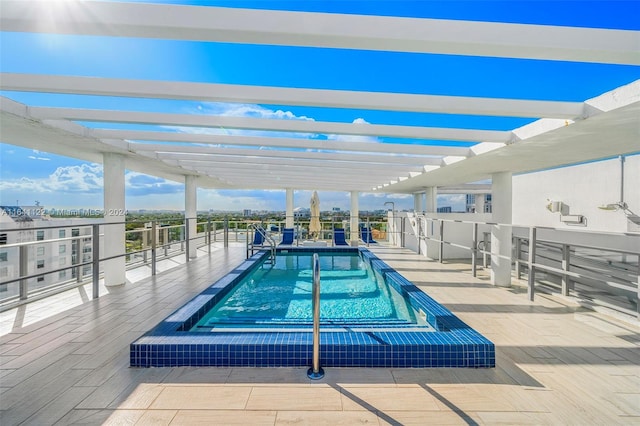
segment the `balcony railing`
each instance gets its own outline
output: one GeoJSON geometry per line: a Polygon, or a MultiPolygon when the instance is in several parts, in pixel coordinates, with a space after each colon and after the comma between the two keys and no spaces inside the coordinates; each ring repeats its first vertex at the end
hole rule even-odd
{"type": "Polygon", "coordinates": [[[537,292],[551,292],[573,297],[579,304],[592,308],[604,308],[640,318],[639,299],[640,266],[640,234],[631,233],[623,234],[579,231],[541,227],[530,227],[507,224],[449,219],[442,217],[431,217],[403,213],[390,219],[388,230],[390,242],[394,245],[408,248],[442,262],[448,259],[470,259],[472,275],[476,276],[478,268],[489,268],[491,256],[499,255],[491,252],[491,229],[495,226],[512,228],[512,252],[510,256],[499,256],[511,263],[515,278],[520,279],[526,275],[528,299],[533,300],[537,292]]]}
{"type": "MultiPolygon", "coordinates": [[[[196,236],[187,239],[189,225],[194,219],[174,218],[165,218],[161,221],[106,223],[77,223],[49,226],[19,227],[0,230],[0,234],[6,236],[7,243],[0,245],[0,312],[21,304],[40,299],[76,287],[91,284],[91,298],[98,298],[100,291],[100,280],[103,276],[104,261],[125,257],[125,270],[146,269],[152,275],[156,275],[158,265],[167,260],[184,256],[184,262],[189,262],[189,245],[195,245],[196,249],[211,251],[213,247],[226,247],[231,243],[245,243],[252,238],[251,224],[257,221],[239,220],[201,220],[196,222],[196,236]],[[120,229],[124,226],[131,229],[125,230],[125,248],[123,252],[109,257],[104,256],[104,235],[116,226],[120,229]]],[[[333,228],[349,226],[348,221],[335,221],[321,221],[322,230],[317,238],[330,245],[333,241],[333,228]]],[[[265,221],[261,224],[278,242],[281,238],[281,233],[286,221],[265,221]]],[[[309,220],[295,219],[296,245],[308,236],[309,220]]],[[[386,237],[386,222],[368,222],[382,242],[386,237]]]]}

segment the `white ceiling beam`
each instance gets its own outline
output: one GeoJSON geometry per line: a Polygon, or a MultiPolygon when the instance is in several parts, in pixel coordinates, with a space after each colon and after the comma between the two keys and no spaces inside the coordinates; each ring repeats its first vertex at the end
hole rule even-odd
{"type": "MultiPolygon", "coordinates": [[[[361,185],[365,183],[372,186],[380,183],[380,180],[369,177],[343,175],[338,173],[334,174],[327,173],[321,177],[305,175],[301,175],[294,173],[280,173],[276,170],[262,170],[255,173],[261,177],[260,181],[268,179],[274,179],[278,180],[285,179],[290,179],[304,181],[345,183],[348,182],[361,185]]],[[[216,176],[223,180],[255,182],[255,175],[253,176],[249,173],[243,173],[243,171],[214,170],[206,169],[194,168],[190,170],[213,176],[216,176]]]]}
{"type": "Polygon", "coordinates": [[[428,53],[606,63],[639,64],[638,33],[634,31],[503,23],[355,15],[172,5],[136,4],[96,2],[55,2],[39,0],[21,1],[3,0],[0,24],[4,31],[134,37],[240,43],[428,53]]]}
{"type": "Polygon", "coordinates": [[[178,114],[150,112],[41,107],[31,107],[29,111],[32,117],[42,120],[61,119],[81,121],[143,124],[153,124],[167,126],[181,126],[226,129],[235,129],[334,135],[349,135],[422,139],[448,140],[478,142],[487,141],[507,143],[514,137],[510,131],[424,127],[416,126],[385,125],[364,123],[321,122],[310,120],[271,119],[197,114],[178,114]]]}
{"type": "MultiPolygon", "coordinates": [[[[179,165],[188,165],[209,164],[213,165],[224,164],[229,164],[233,167],[243,164],[248,164],[253,167],[259,167],[263,165],[279,165],[282,167],[299,169],[299,173],[304,173],[305,168],[313,169],[320,168],[327,168],[347,170],[359,170],[360,174],[364,170],[369,170],[380,167],[380,164],[370,163],[363,163],[348,161],[336,161],[301,159],[273,158],[241,158],[225,156],[219,156],[206,160],[177,160],[179,165]]],[[[384,164],[383,166],[386,170],[405,173],[423,171],[425,166],[417,165],[392,165],[384,164]]],[[[310,170],[309,173],[313,172],[318,173],[318,170],[310,170]]]]}
{"type": "Polygon", "coordinates": [[[188,160],[205,162],[214,160],[216,156],[226,156],[227,161],[235,161],[235,157],[241,158],[250,157],[254,157],[257,162],[264,158],[296,159],[301,161],[305,160],[325,160],[342,162],[346,164],[355,163],[369,163],[389,165],[399,165],[408,166],[441,165],[441,159],[437,158],[382,155],[368,154],[354,154],[336,153],[316,152],[310,151],[300,152],[277,150],[240,149],[224,148],[217,148],[211,147],[206,154],[183,154],[175,152],[169,153],[156,152],[155,156],[160,159],[188,160]]]}
{"type": "MultiPolygon", "coordinates": [[[[347,178],[340,176],[320,178],[320,179],[313,176],[303,176],[291,174],[280,175],[273,171],[264,171],[259,173],[260,177],[260,183],[271,181],[275,182],[288,179],[289,180],[301,182],[305,181],[328,184],[331,183],[337,184],[349,182],[353,185],[367,186],[372,188],[380,183],[379,180],[368,178],[357,179],[352,177],[347,178]]],[[[219,178],[220,179],[231,182],[256,182],[248,174],[226,173],[222,171],[194,169],[192,170],[219,178]]]]}
{"type": "MultiPolygon", "coordinates": [[[[158,141],[215,145],[232,145],[283,148],[315,149],[341,151],[394,154],[444,156],[468,156],[471,152],[470,148],[464,147],[376,142],[344,141],[294,138],[239,136],[144,131],[120,130],[109,130],[93,129],[88,133],[93,137],[100,139],[123,139],[131,141],[158,141]]],[[[188,145],[133,143],[135,149],[140,151],[149,150],[181,151],[190,152],[188,145]]]]}
{"type": "Polygon", "coordinates": [[[305,106],[435,113],[460,114],[539,118],[543,117],[572,119],[583,115],[585,105],[581,102],[548,101],[492,98],[355,91],[219,84],[167,81],[122,79],[11,73],[0,73],[0,86],[2,90],[16,91],[126,97],[156,99],[172,99],[201,101],[305,106]]]}
{"type": "Polygon", "coordinates": [[[324,179],[300,178],[289,176],[274,176],[264,175],[259,183],[241,176],[233,177],[227,177],[212,172],[209,177],[226,181],[231,186],[241,187],[249,189],[257,187],[284,188],[290,187],[293,188],[301,188],[302,185],[317,189],[321,187],[336,191],[346,190],[345,187],[354,188],[361,190],[371,191],[378,183],[374,181],[358,181],[350,179],[324,179]]]}
{"type": "Polygon", "coordinates": [[[185,167],[186,170],[195,171],[229,181],[256,182],[256,177],[260,177],[259,183],[267,179],[276,180],[288,179],[302,181],[345,183],[348,182],[352,184],[365,185],[372,187],[379,184],[384,179],[389,180],[392,175],[388,175],[383,177],[374,177],[361,174],[357,175],[345,172],[335,172],[315,173],[315,175],[307,174],[301,174],[296,171],[285,171],[278,169],[268,168],[266,166],[259,169],[252,169],[245,167],[241,167],[236,170],[232,170],[227,168],[185,167]]]}
{"type": "Polygon", "coordinates": [[[180,167],[185,169],[207,171],[212,171],[231,174],[238,174],[249,177],[255,180],[260,173],[266,171],[283,175],[293,175],[302,177],[321,178],[347,177],[362,180],[380,180],[384,178],[398,176],[398,174],[404,174],[403,170],[387,170],[381,171],[375,175],[363,172],[363,168],[351,168],[340,165],[330,164],[323,166],[314,165],[304,166],[293,164],[277,164],[267,163],[263,164],[243,163],[206,163],[187,161],[181,161],[169,160],[166,164],[180,167]],[[326,169],[326,172],[317,169],[326,169]]]}

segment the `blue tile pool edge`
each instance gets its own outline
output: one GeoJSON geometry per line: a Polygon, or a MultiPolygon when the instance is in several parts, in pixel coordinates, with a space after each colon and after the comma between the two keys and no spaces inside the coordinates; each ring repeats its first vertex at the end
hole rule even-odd
{"type": "MultiPolygon", "coordinates": [[[[393,327],[386,327],[384,331],[354,331],[335,333],[321,333],[320,349],[321,365],[328,367],[457,367],[486,368],[495,367],[495,345],[459,319],[450,311],[438,303],[371,252],[365,248],[326,248],[310,247],[280,249],[292,252],[357,252],[400,293],[407,296],[413,308],[424,313],[428,321],[435,328],[436,332],[388,331],[393,327]]],[[[188,331],[215,303],[223,297],[269,253],[263,251],[255,254],[173,313],[157,326],[130,345],[130,366],[135,367],[205,366],[299,367],[312,365],[312,332],[253,331],[241,332],[192,332],[188,331]]]]}

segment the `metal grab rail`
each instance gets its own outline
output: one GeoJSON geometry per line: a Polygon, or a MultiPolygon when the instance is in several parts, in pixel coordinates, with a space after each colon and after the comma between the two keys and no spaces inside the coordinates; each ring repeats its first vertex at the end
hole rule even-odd
{"type": "Polygon", "coordinates": [[[318,253],[314,253],[313,258],[313,276],[312,299],[313,323],[313,344],[312,367],[307,370],[307,375],[310,379],[315,380],[321,379],[324,375],[324,371],[320,366],[320,356],[319,352],[320,340],[320,265],[318,253]]]}
{"type": "MultiPolygon", "coordinates": [[[[276,253],[276,248],[277,244],[274,238],[269,234],[267,230],[257,224],[253,223],[249,225],[253,229],[254,233],[259,233],[264,239],[268,243],[270,252],[270,260],[273,265],[275,263],[276,253]]],[[[249,238],[247,238],[247,258],[249,257],[249,253],[250,249],[253,256],[253,249],[259,246],[254,246],[253,242],[249,242],[249,238]]],[[[265,248],[262,244],[259,248],[265,248]]]]}

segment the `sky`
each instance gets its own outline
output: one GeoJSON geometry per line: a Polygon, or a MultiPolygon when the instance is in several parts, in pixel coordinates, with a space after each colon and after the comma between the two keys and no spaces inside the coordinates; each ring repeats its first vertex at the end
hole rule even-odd
{"type": "MultiPolygon", "coordinates": [[[[460,96],[480,96],[547,100],[582,101],[640,78],[640,67],[633,66],[386,52],[189,42],[182,41],[13,33],[3,31],[0,35],[0,71],[5,72],[109,77],[311,88],[321,88],[460,96]]],[[[326,1],[153,1],[149,2],[292,10],[489,21],[640,30],[640,2],[635,1],[326,1]]],[[[89,108],[110,108],[124,104],[130,110],[259,117],[263,118],[428,126],[496,130],[510,130],[532,122],[532,118],[520,117],[509,118],[266,105],[213,103],[3,92],[3,96],[31,105],[89,108]]],[[[36,200],[46,207],[67,208],[102,208],[102,165],[2,143],[0,130],[0,205],[33,205],[36,200]]],[[[159,209],[182,210],[184,205],[184,184],[130,171],[126,173],[126,205],[128,209],[159,209]]],[[[284,210],[285,191],[247,191],[199,189],[198,210],[284,210]]],[[[413,208],[413,197],[405,195],[361,194],[360,210],[383,209],[385,201],[393,201],[398,209],[413,208]]],[[[320,192],[322,210],[337,207],[348,211],[350,204],[349,193],[320,192]]],[[[471,146],[466,142],[422,141],[385,138],[358,138],[370,142],[471,146]]],[[[221,129],[191,129],[196,132],[269,136],[282,136],[276,133],[221,129]]],[[[464,195],[439,196],[439,205],[464,210],[464,195]]],[[[354,138],[341,135],[288,134],[289,137],[344,140],[354,138]]],[[[295,206],[309,207],[310,191],[295,191],[295,206]]],[[[80,123],[89,127],[154,129],[154,126],[109,125],[94,123],[80,123]]],[[[187,129],[165,128],[170,131],[183,131],[187,129]]]]}

